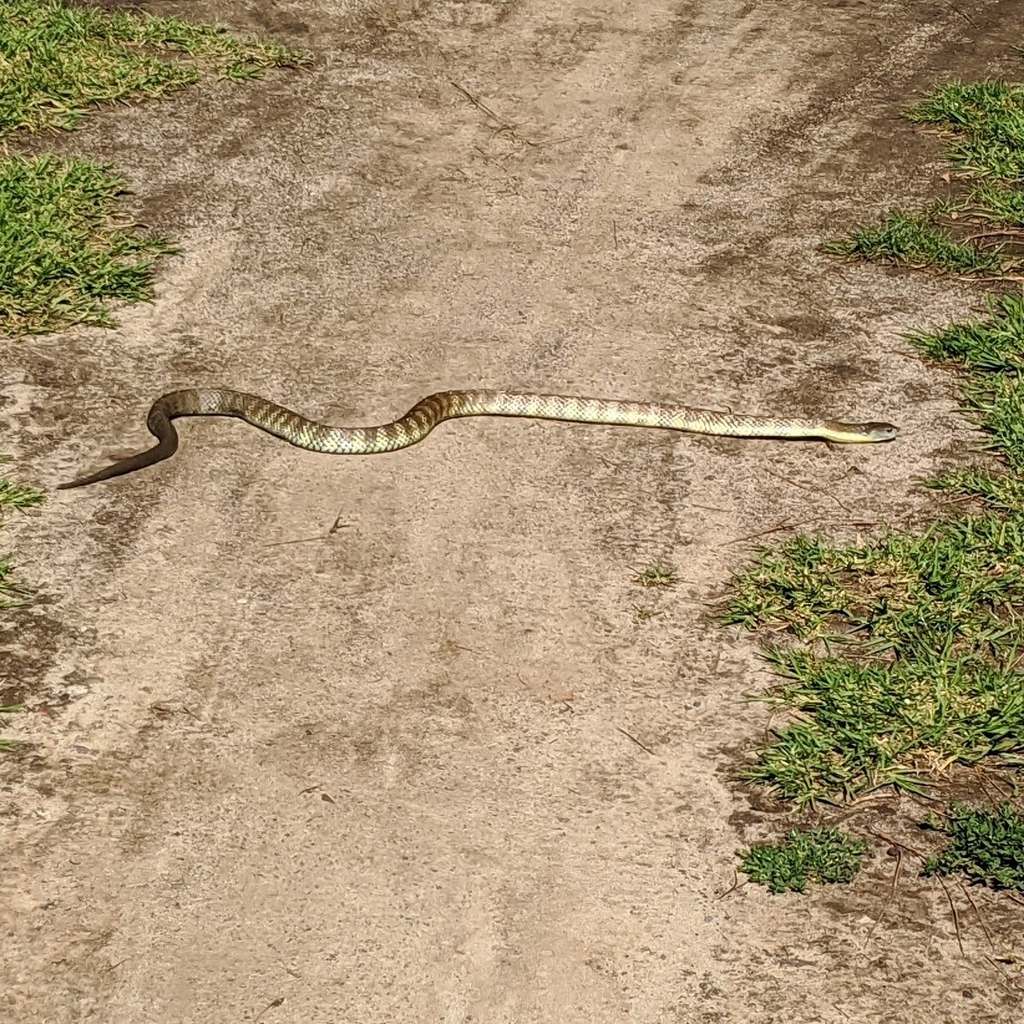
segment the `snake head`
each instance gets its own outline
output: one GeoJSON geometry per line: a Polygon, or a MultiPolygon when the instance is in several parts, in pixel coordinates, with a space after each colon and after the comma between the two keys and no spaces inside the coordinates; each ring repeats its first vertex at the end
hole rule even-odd
{"type": "Polygon", "coordinates": [[[895,440],[899,433],[899,428],[892,424],[881,422],[869,422],[863,426],[864,432],[870,436],[871,441],[876,442],[885,442],[895,440]]]}
{"type": "Polygon", "coordinates": [[[827,433],[821,434],[829,441],[843,443],[872,443],[893,441],[899,435],[899,428],[891,424],[882,422],[850,423],[832,421],[826,423],[827,433]]]}

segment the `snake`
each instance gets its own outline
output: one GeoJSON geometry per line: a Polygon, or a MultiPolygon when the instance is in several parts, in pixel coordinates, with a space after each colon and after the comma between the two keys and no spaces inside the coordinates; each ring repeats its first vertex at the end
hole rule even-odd
{"type": "Polygon", "coordinates": [[[151,405],[146,426],[159,443],[153,447],[62,485],[58,489],[81,487],[140,470],[172,457],[178,448],[178,434],[172,421],[177,417],[232,416],[299,448],[320,453],[354,455],[394,452],[422,441],[439,423],[458,418],[478,416],[516,417],[582,423],[657,428],[716,436],[792,440],[817,440],[839,443],[874,443],[895,440],[899,428],[885,422],[847,423],[831,420],[733,414],[669,403],[485,390],[458,390],[435,393],[421,399],[401,418],[379,426],[333,426],[308,418],[260,396],[232,389],[183,389],[164,394],[151,405]]]}

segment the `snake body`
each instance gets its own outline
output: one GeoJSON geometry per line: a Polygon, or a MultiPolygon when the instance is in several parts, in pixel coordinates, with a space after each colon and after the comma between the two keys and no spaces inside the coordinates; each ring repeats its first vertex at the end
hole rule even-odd
{"type": "Polygon", "coordinates": [[[171,457],[177,449],[178,437],[172,419],[184,416],[232,416],[303,449],[324,453],[353,455],[392,452],[420,442],[442,421],[469,416],[521,417],[586,423],[660,428],[711,435],[754,438],[817,439],[842,443],[893,441],[899,429],[887,423],[852,424],[827,420],[738,415],[671,404],[503,391],[464,390],[435,393],[421,400],[401,418],[385,425],[365,427],[337,427],[314,421],[259,396],[230,389],[186,389],[165,394],[153,403],[146,424],[159,443],[154,447],[63,485],[59,489],[83,486],[141,469],[171,457]]]}

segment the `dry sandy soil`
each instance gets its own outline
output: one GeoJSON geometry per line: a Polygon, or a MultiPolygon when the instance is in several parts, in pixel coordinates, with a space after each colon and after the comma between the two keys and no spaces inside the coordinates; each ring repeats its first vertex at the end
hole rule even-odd
{"type": "Polygon", "coordinates": [[[855,0],[223,2],[147,3],[145,7],[269,32],[314,54],[314,66],[245,85],[215,84],[157,104],[102,113],[78,134],[30,145],[112,159],[133,181],[139,220],[181,239],[183,255],[162,262],[155,304],[122,310],[122,327],[3,344],[3,447],[18,457],[20,474],[48,486],[147,444],[144,414],[158,393],[191,384],[244,387],[337,422],[382,421],[444,387],[502,386],[896,422],[904,433],[895,445],[836,448],[509,420],[453,422],[405,453],[346,461],[296,451],[232,420],[187,421],[173,462],[87,490],[64,492],[6,536],[46,598],[7,637],[5,678],[30,683],[31,714],[15,720],[33,755],[3,762],[0,1017],[6,1022],[651,1022],[1008,1022],[1019,1018],[1020,949],[1012,923],[989,906],[992,941],[958,892],[962,950],[942,892],[906,877],[889,900],[893,862],[882,849],[853,887],[782,898],[734,884],[735,850],[785,826],[734,780],[769,719],[743,696],[770,682],[750,635],[718,626],[713,601],[750,557],[751,536],[780,537],[797,524],[841,537],[920,518],[932,500],[913,480],[961,457],[972,442],[947,377],[922,365],[900,334],[978,309],[981,294],[924,276],[837,265],[815,251],[823,237],[941,188],[941,146],[896,116],[940,79],[1016,72],[1008,46],[1024,39],[1019,3],[855,0]],[[631,567],[674,562],[686,583],[653,596],[631,583],[631,567]]]}

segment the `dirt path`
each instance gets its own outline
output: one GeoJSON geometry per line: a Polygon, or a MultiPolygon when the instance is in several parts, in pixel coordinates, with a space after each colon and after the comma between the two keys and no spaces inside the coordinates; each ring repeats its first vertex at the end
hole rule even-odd
{"type": "Polygon", "coordinates": [[[25,569],[54,596],[30,618],[18,667],[39,670],[53,714],[22,718],[39,756],[5,768],[0,1018],[8,1022],[516,1022],[1010,1022],[1019,1012],[976,923],[966,922],[962,956],[945,905],[911,883],[886,907],[890,862],[842,893],[777,899],[749,886],[730,895],[736,848],[763,835],[730,774],[765,728],[766,711],[741,699],[768,680],[748,636],[716,627],[710,602],[750,553],[744,538],[800,523],[848,537],[864,524],[900,523],[929,499],[912,485],[967,438],[946,380],[924,370],[898,334],[966,311],[974,299],[943,282],[827,263],[813,249],[831,230],[932,189],[937,149],[894,117],[944,69],[981,78],[1023,33],[1018,4],[926,2],[398,2],[309,3],[149,3],[148,8],[269,30],[316,53],[315,69],[104,115],[59,148],[113,159],[136,182],[142,221],[183,238],[184,255],[163,265],[157,303],[124,312],[122,328],[5,345],[5,441],[49,484],[146,443],[143,414],[153,396],[178,385],[228,383],[343,422],[380,421],[445,386],[509,386],[638,398],[671,396],[714,407],[890,419],[906,431],[897,445],[829,449],[507,420],[450,423],[417,448],[385,458],[340,460],[299,453],[231,421],[187,422],[175,461],[112,484],[63,494],[13,536],[25,569]],[[630,584],[633,565],[674,562],[686,583],[654,597],[630,584]]]}

